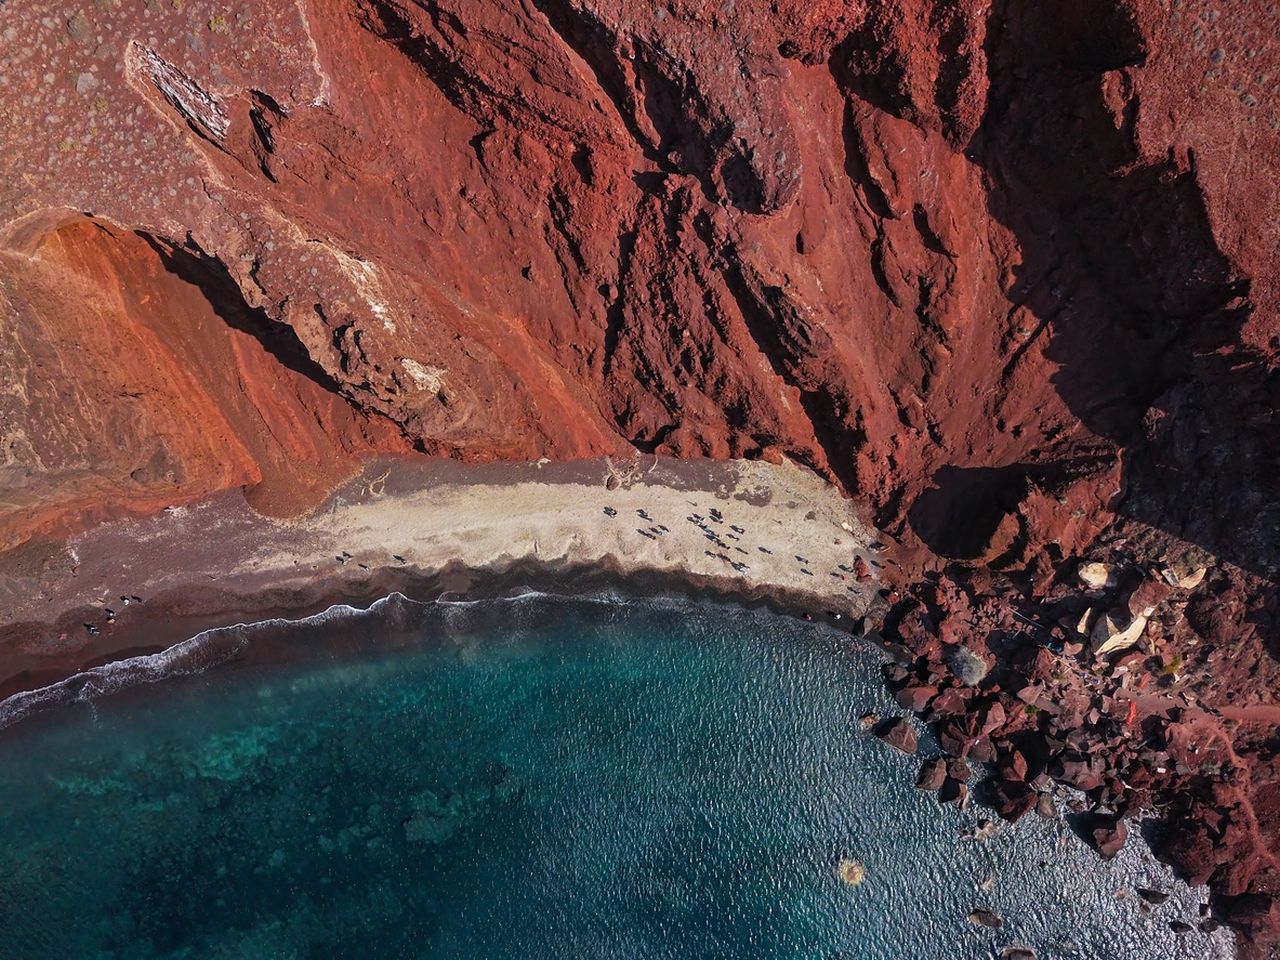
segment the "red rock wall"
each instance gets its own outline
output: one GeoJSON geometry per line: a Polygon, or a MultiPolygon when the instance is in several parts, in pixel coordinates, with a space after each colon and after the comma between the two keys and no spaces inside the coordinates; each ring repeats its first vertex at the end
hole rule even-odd
{"type": "Polygon", "coordinates": [[[142,238],[94,221],[77,219],[44,235],[30,255],[0,254],[0,301],[6,311],[6,349],[0,361],[4,384],[4,488],[0,524],[0,545],[13,545],[32,535],[65,532],[121,511],[143,514],[242,485],[258,510],[287,514],[318,502],[372,451],[408,451],[409,445],[390,421],[362,413],[337,394],[330,380],[281,329],[243,307],[215,313],[207,296],[226,296],[214,272],[206,272],[187,254],[162,249],[142,238]]]}
{"type": "MultiPolygon", "coordinates": [[[[953,559],[1029,573],[1040,584],[1083,545],[1155,558],[1199,547],[1215,568],[1180,609],[1169,643],[1212,666],[1208,696],[1274,707],[1280,659],[1280,373],[1280,15],[1271,0],[894,0],[890,2],[639,0],[116,0],[96,3],[7,0],[0,20],[0,548],[123,511],[144,512],[240,486],[267,512],[305,509],[374,452],[409,450],[470,460],[659,452],[685,457],[796,457],[864,501],[874,521],[902,541],[903,578],[953,559]]],[[[1255,824],[1246,842],[1224,836],[1200,807],[1186,813],[1179,862],[1256,915],[1259,931],[1275,920],[1275,864],[1254,870],[1278,823],[1273,785],[1263,779],[1237,786],[1255,824]]],[[[1236,749],[1274,767],[1274,741],[1237,733],[1236,749]]]]}
{"type": "MultiPolygon", "coordinates": [[[[39,335],[97,355],[114,328],[68,322],[105,287],[123,288],[147,271],[170,313],[249,314],[282,326],[321,383],[425,452],[469,459],[586,456],[638,448],[689,457],[795,456],[867,501],[877,523],[931,555],[1048,567],[1121,513],[1206,546],[1262,575],[1276,559],[1265,538],[1240,535],[1261,512],[1271,525],[1277,342],[1278,133],[1276,11],[1265,4],[1093,0],[1044,5],[913,0],[882,4],[579,0],[311,0],[230,6],[200,2],[47,5],[14,0],[4,6],[0,178],[0,223],[13,257],[7,325],[32,328],[14,302],[69,265],[49,229],[83,210],[118,237],[91,290],[59,289],[39,335]],[[208,306],[195,306],[154,274],[157,264],[203,291],[208,306]]],[[[230,426],[212,471],[196,465],[210,438],[186,438],[184,496],[243,481],[266,455],[237,450],[266,428],[224,404],[230,426]]],[[[97,417],[132,416],[167,395],[99,395],[97,417]]],[[[47,503],[77,486],[8,445],[15,468],[42,475],[47,503]]],[[[108,456],[97,497],[130,501],[129,487],[108,456]]],[[[80,449],[93,429],[69,415],[64,446],[80,449]]],[[[20,432],[47,407],[17,402],[12,415],[20,432]]],[[[173,363],[204,363],[195,347],[173,363]]]]}

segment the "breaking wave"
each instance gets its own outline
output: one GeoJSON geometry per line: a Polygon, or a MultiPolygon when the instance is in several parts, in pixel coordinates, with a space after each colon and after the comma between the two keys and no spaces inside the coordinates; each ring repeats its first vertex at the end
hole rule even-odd
{"type": "Polygon", "coordinates": [[[322,611],[302,618],[272,618],[211,628],[155,653],[125,658],[88,668],[53,684],[16,693],[0,702],[0,731],[34,715],[78,703],[86,703],[140,686],[198,674],[240,658],[256,646],[293,634],[337,627],[362,621],[400,631],[429,630],[433,625],[453,630],[468,626],[469,619],[458,614],[501,609],[537,601],[552,603],[564,602],[618,606],[639,603],[655,608],[670,609],[691,603],[687,598],[656,596],[639,601],[616,592],[602,591],[581,596],[529,589],[502,596],[477,599],[450,598],[447,594],[433,601],[414,600],[396,591],[375,601],[365,609],[337,603],[322,611]]]}

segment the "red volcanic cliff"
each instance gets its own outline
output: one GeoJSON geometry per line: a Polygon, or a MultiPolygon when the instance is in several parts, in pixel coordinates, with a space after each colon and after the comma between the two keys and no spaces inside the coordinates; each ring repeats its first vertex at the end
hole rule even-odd
{"type": "MultiPolygon", "coordinates": [[[[108,290],[126,285],[149,312],[189,326],[195,298],[309,379],[429,453],[467,458],[576,457],[636,448],[690,456],[795,456],[871,503],[878,523],[947,557],[1023,557],[1049,539],[1065,555],[1107,523],[1123,483],[1120,452],[1158,464],[1134,512],[1157,526],[1172,509],[1178,532],[1222,548],[1260,503],[1230,503],[1264,452],[1280,294],[1267,268],[1277,251],[1277,107],[1272,96],[1276,16],[1265,8],[1078,2],[1045,11],[974,3],[650,5],[559,0],[449,4],[356,0],[241,5],[140,3],[70,5],[60,12],[20,0],[5,4],[0,215],[5,241],[5,315],[16,336],[101,355],[95,336],[116,337],[123,352],[142,352],[108,290]],[[1246,450],[1223,434],[1252,434],[1246,450]]],[[[49,460],[26,434],[49,408],[10,391],[6,468],[50,504],[92,473],[102,498],[135,501],[150,484],[132,475],[152,457],[197,458],[161,437],[136,436],[134,464],[49,460]]],[[[61,371],[62,404],[88,419],[65,428],[58,450],[83,449],[103,416],[164,409],[178,387],[129,396],[129,370],[116,366],[98,383],[61,371]]],[[[191,468],[196,487],[240,483],[266,453],[242,454],[228,435],[220,471],[191,468]]],[[[36,379],[26,348],[6,352],[7,380],[36,379]]],[[[187,346],[170,362],[200,367],[199,346],[187,346]]],[[[391,442],[370,426],[370,446],[391,442]]]]}
{"type": "MultiPolygon", "coordinates": [[[[545,0],[277,0],[249,3],[154,0],[53,4],[14,0],[0,6],[0,380],[0,547],[122,510],[141,512],[241,485],[264,511],[307,507],[372,452],[410,450],[465,459],[574,458],[641,450],[691,457],[794,457],[864,501],[877,525],[898,538],[909,575],[957,561],[1020,573],[1043,589],[1060,563],[1107,535],[1158,555],[1197,549],[1218,564],[1189,604],[1178,641],[1232,650],[1221,671],[1271,705],[1279,684],[1276,578],[1280,563],[1280,373],[1280,13],[1267,0],[1083,0],[1045,4],[935,0],[884,2],[545,0]]],[[[1223,885],[1232,895],[1280,892],[1276,869],[1223,885]]],[[[1280,806],[1273,787],[1259,783],[1258,809],[1280,806]]],[[[1252,752],[1275,763],[1276,744],[1262,735],[1252,752]]]]}

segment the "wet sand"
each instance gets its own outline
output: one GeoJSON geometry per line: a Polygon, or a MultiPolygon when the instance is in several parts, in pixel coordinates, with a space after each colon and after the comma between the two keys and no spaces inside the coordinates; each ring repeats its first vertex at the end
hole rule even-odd
{"type": "Polygon", "coordinates": [[[767,604],[785,612],[839,618],[852,629],[881,609],[876,535],[858,520],[854,507],[821,479],[794,465],[756,462],[687,463],[646,456],[637,460],[473,466],[421,460],[376,461],[308,516],[287,521],[255,514],[238,491],[192,507],[172,508],[150,518],[107,523],[64,543],[34,543],[5,557],[0,602],[0,696],[54,682],[84,667],[164,648],[211,627],[270,618],[307,616],[338,602],[362,607],[394,591],[415,599],[494,596],[523,587],[570,593],[620,588],[637,595],[673,592],[767,604]],[[866,563],[863,581],[852,572],[858,557],[866,563]]]}

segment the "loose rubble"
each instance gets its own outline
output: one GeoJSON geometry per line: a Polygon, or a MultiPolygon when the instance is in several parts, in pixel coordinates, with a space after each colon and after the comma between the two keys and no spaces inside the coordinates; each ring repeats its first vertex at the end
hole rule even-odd
{"type": "MultiPolygon", "coordinates": [[[[1208,599],[1204,590],[1216,582],[1203,564],[1142,563],[1120,552],[1105,559],[1069,564],[1038,596],[1005,582],[971,584],[962,570],[935,577],[898,599],[883,632],[893,658],[884,669],[896,701],[930,723],[945,756],[924,759],[915,782],[918,788],[936,792],[941,803],[967,803],[973,762],[988,764],[977,790],[1003,819],[1014,821],[1033,811],[1047,820],[1063,818],[1064,787],[1071,792],[1065,821],[1104,858],[1114,857],[1128,841],[1130,816],[1154,813],[1168,826],[1157,852],[1173,860],[1191,882],[1214,884],[1209,926],[1228,918],[1239,929],[1268,929],[1279,917],[1271,897],[1250,892],[1254,884],[1280,883],[1258,844],[1269,842],[1255,835],[1243,754],[1268,765],[1270,781],[1280,776],[1280,761],[1264,739],[1241,741],[1238,724],[1225,720],[1231,700],[1210,686],[1211,672],[1194,689],[1187,684],[1187,650],[1198,653],[1188,618],[1208,599]],[[1223,707],[1207,706],[1193,689],[1202,691],[1223,707]]],[[[1146,909],[1158,907],[1168,895],[1144,888],[1138,892],[1146,909]]],[[[894,721],[895,737],[905,725],[894,721]]]]}

